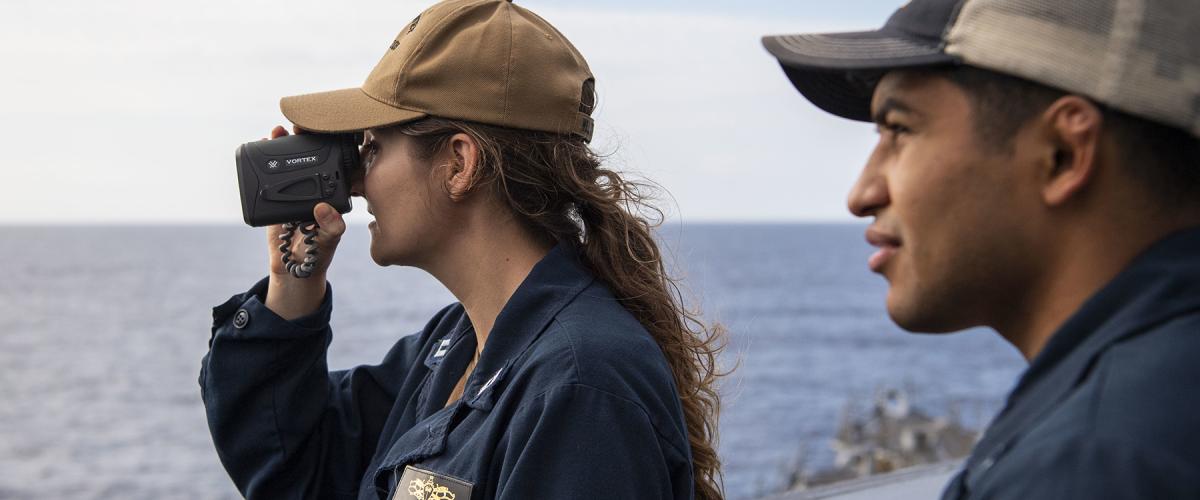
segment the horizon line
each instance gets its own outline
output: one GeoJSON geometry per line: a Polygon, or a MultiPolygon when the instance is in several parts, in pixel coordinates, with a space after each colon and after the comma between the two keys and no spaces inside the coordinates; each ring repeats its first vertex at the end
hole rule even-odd
{"type": "MultiPolygon", "coordinates": [[[[49,228],[72,227],[168,227],[172,226],[187,227],[246,227],[245,223],[239,223],[231,221],[197,220],[174,222],[163,221],[133,220],[96,221],[76,220],[32,221],[0,221],[0,228],[49,228]]],[[[835,219],[807,218],[781,219],[692,219],[688,220],[670,219],[663,221],[661,226],[696,225],[732,225],[755,226],[784,225],[867,225],[870,221],[851,219],[835,219]]],[[[367,222],[347,221],[347,227],[367,227],[367,222]]]]}

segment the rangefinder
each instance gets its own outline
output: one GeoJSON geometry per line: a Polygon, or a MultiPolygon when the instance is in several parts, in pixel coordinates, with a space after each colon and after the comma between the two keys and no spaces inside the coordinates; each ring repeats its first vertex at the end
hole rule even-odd
{"type": "Polygon", "coordinates": [[[350,191],[351,180],[361,166],[358,147],[362,140],[362,134],[297,134],[274,139],[246,143],[239,146],[235,154],[242,209],[244,220],[250,226],[257,227],[289,222],[312,221],[314,207],[321,202],[327,202],[342,214],[351,210],[350,191]]]}

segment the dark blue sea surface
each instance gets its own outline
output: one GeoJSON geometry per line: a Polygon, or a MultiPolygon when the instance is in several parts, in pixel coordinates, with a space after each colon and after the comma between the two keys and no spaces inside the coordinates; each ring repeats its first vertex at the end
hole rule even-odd
{"type": "MultiPolygon", "coordinates": [[[[0,256],[8,271],[0,284],[0,498],[237,498],[210,442],[196,379],[210,333],[211,307],[248,288],[266,273],[264,232],[244,227],[13,227],[5,228],[0,256]]],[[[789,471],[800,463],[814,469],[832,464],[828,446],[847,403],[865,406],[880,387],[906,387],[916,405],[938,414],[955,407],[971,425],[985,425],[1025,365],[1013,349],[987,330],[933,336],[904,333],[888,321],[883,303],[887,283],[866,269],[867,247],[859,225],[669,225],[660,230],[674,269],[707,318],[728,327],[730,344],[721,362],[737,369],[722,385],[721,452],[729,498],[750,498],[779,489],[789,471]]],[[[379,268],[367,256],[369,237],[364,227],[350,227],[329,276],[335,290],[334,339],[329,356],[333,369],[377,362],[398,337],[417,331],[439,308],[455,299],[434,280],[417,269],[379,268]]]]}

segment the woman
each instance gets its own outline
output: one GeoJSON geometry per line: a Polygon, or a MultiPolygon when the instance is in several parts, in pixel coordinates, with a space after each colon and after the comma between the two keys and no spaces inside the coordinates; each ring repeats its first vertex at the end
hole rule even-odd
{"type": "MultiPolygon", "coordinates": [[[[325,362],[333,297],[324,275],[346,224],[326,203],[315,207],[321,258],[307,280],[290,276],[275,246],[282,229],[270,229],[270,277],[214,310],[213,340],[200,377],[212,435],[226,469],[246,497],[279,498],[527,499],[538,498],[720,498],[720,473],[714,445],[718,398],[714,387],[715,335],[683,308],[645,220],[630,211],[642,205],[636,187],[603,167],[586,145],[591,133],[592,77],[582,56],[557,30],[529,11],[503,0],[448,0],[432,7],[404,26],[362,88],[285,98],[280,107],[299,129],[321,132],[364,131],[364,173],[352,186],[377,219],[370,224],[372,258],[379,264],[424,268],[460,300],[440,311],[419,333],[400,339],[379,365],[328,373],[325,362]]],[[[271,138],[287,134],[278,126],[271,138]]]]}

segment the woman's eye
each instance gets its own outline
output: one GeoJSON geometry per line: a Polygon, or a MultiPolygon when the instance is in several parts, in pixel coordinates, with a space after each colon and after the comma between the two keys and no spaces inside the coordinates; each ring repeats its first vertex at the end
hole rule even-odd
{"type": "Polygon", "coordinates": [[[370,142],[363,146],[362,159],[363,169],[369,169],[377,158],[379,148],[377,144],[373,142],[370,142]]]}

